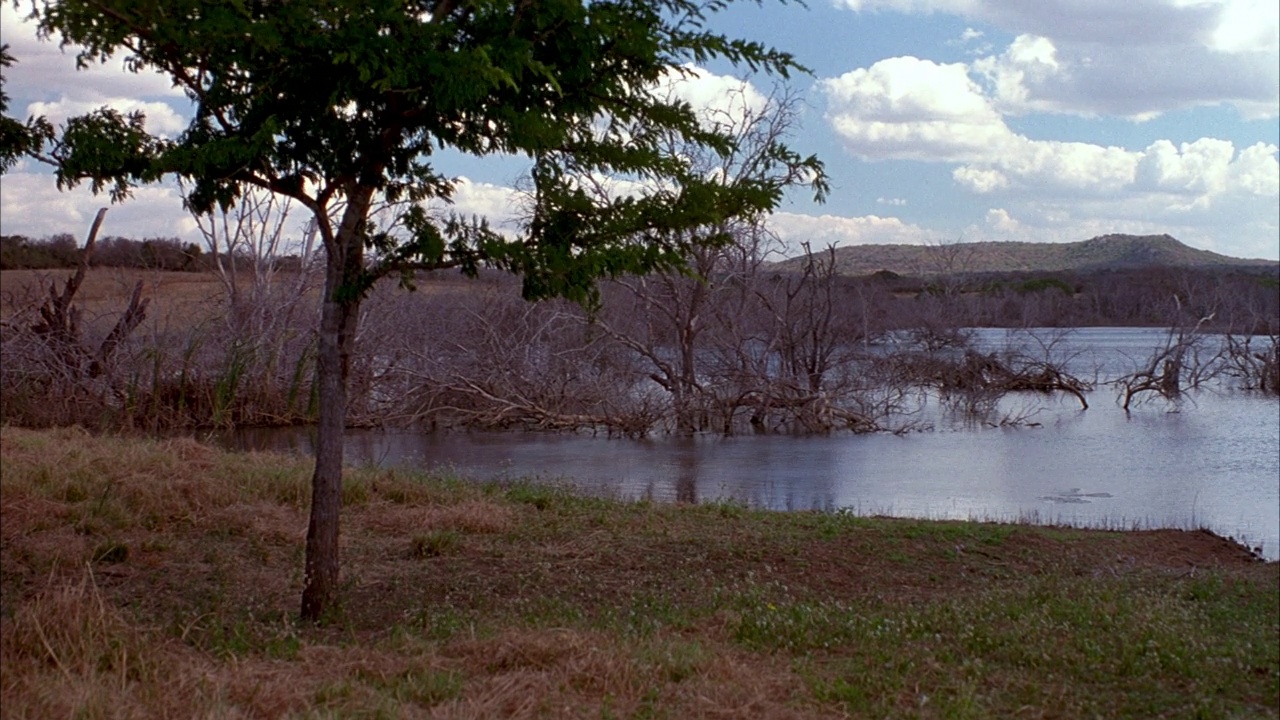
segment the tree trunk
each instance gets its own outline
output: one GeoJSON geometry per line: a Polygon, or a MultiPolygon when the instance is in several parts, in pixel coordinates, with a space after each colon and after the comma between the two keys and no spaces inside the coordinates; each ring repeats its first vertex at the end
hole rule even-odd
{"type": "MultiPolygon", "coordinates": [[[[706,295],[706,284],[709,280],[710,264],[704,261],[697,266],[702,279],[684,281],[692,284],[686,307],[676,306],[674,316],[680,319],[681,325],[675,329],[679,346],[679,375],[674,386],[679,388],[678,394],[674,397],[677,415],[677,432],[682,435],[691,435],[703,428],[698,419],[702,404],[697,380],[698,364],[697,352],[700,329],[700,315],[706,295]]],[[[684,300],[678,291],[672,293],[672,303],[679,303],[684,300]]]]}
{"type": "Polygon", "coordinates": [[[336,238],[327,244],[326,275],[318,348],[317,379],[319,390],[319,414],[315,468],[312,481],[311,511],[306,546],[305,575],[301,614],[304,621],[320,621],[336,596],[339,580],[339,516],[341,502],[344,434],[348,403],[347,392],[350,359],[356,335],[361,297],[355,290],[363,272],[364,228],[372,191],[359,188],[350,195],[336,238]]]}

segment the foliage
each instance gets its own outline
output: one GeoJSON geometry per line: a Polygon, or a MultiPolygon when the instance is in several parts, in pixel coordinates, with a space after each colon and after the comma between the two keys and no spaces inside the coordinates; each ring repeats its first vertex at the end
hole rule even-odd
{"type": "MultiPolygon", "coordinates": [[[[732,149],[731,137],[700,125],[687,103],[660,98],[648,89],[682,71],[680,63],[720,57],[784,75],[799,68],[790,55],[708,32],[703,25],[720,4],[625,1],[584,4],[567,0],[516,6],[493,2],[371,3],[332,0],[322,3],[167,3],[163,9],[127,3],[56,2],[37,9],[42,32],[78,46],[82,65],[124,51],[129,68],[164,70],[198,106],[188,130],[172,140],[147,135],[142,117],[103,110],[69,121],[61,137],[49,141],[48,159],[57,161],[60,186],[71,186],[85,179],[117,196],[171,172],[191,181],[188,202],[197,213],[236,202],[249,185],[292,197],[315,212],[326,244],[353,233],[381,259],[352,280],[351,292],[365,291],[376,277],[409,266],[458,266],[471,273],[483,262],[523,273],[528,297],[559,295],[588,300],[595,277],[678,266],[686,227],[710,228],[697,242],[716,241],[715,225],[730,216],[760,213],[779,202],[780,188],[761,177],[745,177],[728,184],[694,174],[684,161],[663,151],[667,131],[722,153],[732,149]],[[329,214],[337,202],[371,190],[392,201],[451,197],[455,183],[433,164],[433,154],[446,147],[474,155],[521,154],[532,159],[533,208],[521,238],[509,239],[480,222],[431,216],[414,206],[396,228],[375,228],[358,212],[352,227],[336,226],[329,214]],[[583,192],[580,177],[618,173],[650,183],[648,195],[600,200],[583,192]]],[[[809,167],[816,191],[825,190],[818,162],[777,146],[769,162],[809,167]]]]}
{"type": "MultiPolygon", "coordinates": [[[[146,238],[142,240],[120,237],[104,237],[98,243],[89,265],[96,267],[117,267],[175,271],[196,271],[209,270],[212,264],[203,257],[203,249],[194,243],[183,242],[177,238],[146,238]]],[[[79,248],[73,235],[61,233],[47,238],[33,239],[18,235],[0,236],[0,270],[74,268],[79,262],[79,248]]]]}
{"type": "Polygon", "coordinates": [[[14,235],[0,236],[0,269],[43,269],[75,267],[79,258],[78,248],[74,237],[68,234],[61,234],[39,241],[33,241],[22,236],[14,235]]]}
{"type": "Polygon", "coordinates": [[[1043,292],[1052,289],[1056,289],[1069,296],[1074,294],[1076,290],[1071,284],[1060,278],[1054,277],[1030,279],[1017,285],[1016,290],[1021,293],[1043,292]]]}
{"type": "Polygon", "coordinates": [[[24,123],[7,116],[9,98],[3,88],[5,74],[2,70],[11,66],[16,59],[8,52],[9,45],[0,45],[0,175],[4,174],[23,156],[36,151],[53,138],[53,129],[50,123],[42,118],[33,118],[24,123]]]}

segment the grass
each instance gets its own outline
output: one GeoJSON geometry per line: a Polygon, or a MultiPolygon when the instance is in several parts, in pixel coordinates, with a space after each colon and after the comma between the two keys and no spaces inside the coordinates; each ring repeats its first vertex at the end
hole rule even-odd
{"type": "Polygon", "coordinates": [[[480,485],[377,469],[353,469],[344,492],[342,603],[320,628],[296,623],[310,469],[302,460],[274,455],[225,453],[189,440],[144,440],[0,427],[0,702],[6,718],[188,716],[247,717],[916,718],[1021,717],[1275,717],[1280,710],[1280,564],[1255,562],[1235,544],[1201,531],[1117,532],[978,523],[909,521],[831,513],[775,513],[727,504],[680,506],[602,500],[530,484],[480,485]]]}

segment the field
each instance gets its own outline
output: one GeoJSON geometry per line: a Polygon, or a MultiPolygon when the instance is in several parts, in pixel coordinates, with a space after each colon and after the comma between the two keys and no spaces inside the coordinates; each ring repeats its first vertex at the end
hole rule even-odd
{"type": "MultiPolygon", "coordinates": [[[[81,308],[87,321],[108,320],[114,323],[114,317],[124,310],[135,285],[140,280],[143,284],[143,297],[151,299],[147,322],[142,326],[144,332],[149,329],[185,328],[196,322],[209,318],[224,294],[223,287],[217,275],[210,273],[178,272],[105,267],[89,269],[75,299],[75,304],[81,308]]],[[[40,306],[52,285],[60,294],[74,269],[59,270],[6,270],[0,273],[0,317],[7,320],[17,311],[40,306]]]]}
{"type": "MultiPolygon", "coordinates": [[[[82,309],[87,323],[105,321],[108,327],[125,308],[136,283],[143,282],[143,298],[150,300],[147,320],[142,326],[143,330],[184,330],[204,322],[220,318],[225,309],[227,292],[219,276],[213,272],[186,272],[107,267],[93,267],[87,272],[83,283],[76,295],[74,304],[82,309]]],[[[17,311],[37,309],[45,299],[51,286],[61,293],[68,278],[75,274],[73,269],[51,270],[19,270],[0,270],[0,320],[9,320],[17,311]]],[[[444,271],[421,278],[415,290],[422,293],[474,290],[479,284],[456,273],[444,271]]],[[[279,285],[292,286],[297,282],[297,274],[281,272],[274,277],[279,285]]],[[[317,277],[311,282],[309,296],[318,304],[322,279],[317,277]]],[[[505,274],[485,273],[486,278],[505,279],[505,274]]],[[[251,285],[250,277],[241,276],[242,288],[251,285]]]]}
{"type": "Polygon", "coordinates": [[[1255,562],[1244,548],[1203,531],[1114,532],[756,511],[733,505],[672,506],[591,499],[532,485],[486,486],[384,470],[352,469],[344,493],[342,605],[318,628],[296,623],[309,471],[306,462],[284,456],[224,453],[191,440],[143,440],[96,436],[75,429],[36,431],[0,427],[0,663],[0,702],[6,718],[213,717],[665,718],[1275,717],[1280,708],[1280,564],[1255,562]]]}

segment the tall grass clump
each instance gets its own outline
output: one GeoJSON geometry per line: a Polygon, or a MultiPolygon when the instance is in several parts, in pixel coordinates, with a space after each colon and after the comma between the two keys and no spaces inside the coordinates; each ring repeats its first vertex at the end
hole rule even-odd
{"type": "Polygon", "coordinates": [[[119,610],[106,604],[94,585],[92,576],[87,570],[81,579],[59,583],[23,603],[12,618],[5,618],[0,629],[0,653],[5,669],[5,717],[118,717],[128,705],[127,699],[134,687],[153,687],[167,674],[166,661],[154,640],[128,622],[119,610]],[[21,702],[9,704],[15,698],[21,702]]]}
{"type": "Polygon", "coordinates": [[[10,520],[20,523],[48,523],[67,520],[79,529],[123,530],[135,527],[159,528],[172,523],[195,522],[212,510],[243,502],[268,502],[302,510],[309,497],[308,469],[304,460],[264,454],[225,454],[191,439],[130,439],[92,434],[80,428],[65,428],[42,432],[5,426],[0,432],[5,456],[4,503],[8,508],[25,503],[24,514],[10,520]],[[47,508],[55,517],[41,518],[38,508],[47,508]]]}
{"type": "Polygon", "coordinates": [[[315,343],[307,333],[299,332],[289,338],[249,339],[226,336],[216,328],[202,327],[189,331],[186,338],[139,349],[146,362],[138,363],[128,380],[121,404],[104,397],[104,412],[114,420],[105,427],[120,426],[151,430],[304,424],[315,420],[313,376],[315,343]]]}

